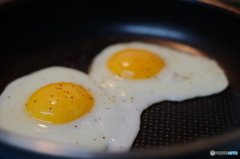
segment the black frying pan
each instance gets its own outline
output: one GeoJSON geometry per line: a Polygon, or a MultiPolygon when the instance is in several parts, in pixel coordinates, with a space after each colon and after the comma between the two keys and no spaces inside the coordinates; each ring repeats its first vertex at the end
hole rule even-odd
{"type": "Polygon", "coordinates": [[[29,158],[56,157],[101,158],[132,157],[141,158],[161,158],[210,157],[210,150],[221,151],[240,151],[240,76],[239,72],[240,68],[240,17],[238,13],[197,1],[163,1],[157,2],[139,1],[135,3],[113,1],[97,2],[74,0],[63,1],[51,0],[38,0],[32,1],[22,0],[3,4],[0,8],[0,70],[1,74],[0,83],[0,92],[12,80],[45,67],[56,65],[71,67],[86,72],[94,56],[107,46],[114,43],[133,41],[142,41],[165,45],[192,53],[200,53],[215,59],[225,71],[230,82],[229,87],[222,93],[206,97],[193,99],[182,102],[164,102],[155,104],[143,112],[141,119],[141,129],[129,153],[120,154],[90,153],[67,147],[61,147],[52,143],[48,143],[17,137],[4,132],[0,132],[0,157],[5,158],[29,158]],[[53,146],[54,150],[43,152],[37,146],[40,142],[44,146],[53,146]],[[5,141],[8,137],[14,139],[10,143],[5,141]]]}

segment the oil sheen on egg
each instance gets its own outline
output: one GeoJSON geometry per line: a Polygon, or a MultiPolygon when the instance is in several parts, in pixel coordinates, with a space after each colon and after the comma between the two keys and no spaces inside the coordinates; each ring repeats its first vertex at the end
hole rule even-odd
{"type": "Polygon", "coordinates": [[[78,146],[100,151],[106,150],[110,139],[107,130],[101,130],[104,129],[111,129],[112,125],[105,125],[107,124],[112,124],[108,122],[104,123],[104,121],[112,120],[113,116],[116,116],[116,110],[113,108],[109,109],[111,104],[109,100],[105,95],[100,87],[99,87],[85,74],[77,70],[63,67],[50,67],[35,72],[15,80],[8,85],[3,92],[0,98],[0,129],[20,135],[33,138],[78,146]]]}
{"type": "MultiPolygon", "coordinates": [[[[122,120],[122,122],[115,126],[112,136],[115,140],[111,143],[113,151],[117,150],[120,151],[124,149],[123,146],[127,144],[131,146],[139,130],[140,122],[140,116],[143,110],[152,104],[166,100],[173,101],[181,101],[192,98],[210,95],[223,91],[228,85],[228,81],[224,73],[215,60],[199,55],[194,55],[162,46],[141,42],[130,42],[111,45],[103,50],[95,57],[89,70],[90,77],[98,83],[118,106],[119,116],[122,120]],[[116,132],[120,130],[124,125],[126,128],[123,136],[116,135],[116,132]],[[134,129],[128,129],[133,126],[134,124],[134,129]]],[[[126,146],[125,150],[130,147],[126,146]]]]}

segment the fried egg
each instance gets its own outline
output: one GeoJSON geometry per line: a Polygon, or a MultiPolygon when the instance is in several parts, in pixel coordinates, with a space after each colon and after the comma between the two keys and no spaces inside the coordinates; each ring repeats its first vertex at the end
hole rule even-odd
{"type": "Polygon", "coordinates": [[[111,100],[118,106],[119,116],[122,120],[114,126],[115,128],[112,133],[111,149],[113,151],[120,151],[129,149],[138,133],[140,124],[140,116],[143,110],[155,103],[167,100],[172,101],[181,101],[192,98],[210,95],[223,91],[228,85],[228,81],[224,72],[220,67],[215,60],[199,55],[194,55],[162,46],[141,42],[132,42],[128,43],[122,43],[109,46],[103,50],[95,57],[89,70],[90,77],[100,85],[105,91],[111,100]],[[124,134],[119,136],[117,133],[122,127],[126,127],[124,134]]]}
{"type": "Polygon", "coordinates": [[[74,69],[56,66],[40,70],[15,80],[8,85],[3,92],[0,98],[0,128],[4,130],[15,134],[33,138],[67,144],[75,145],[93,150],[102,151],[107,149],[110,138],[105,129],[111,129],[111,125],[105,125],[109,122],[104,123],[104,121],[113,120],[113,116],[115,116],[114,108],[109,109],[111,103],[104,93],[86,74],[74,69]]]}

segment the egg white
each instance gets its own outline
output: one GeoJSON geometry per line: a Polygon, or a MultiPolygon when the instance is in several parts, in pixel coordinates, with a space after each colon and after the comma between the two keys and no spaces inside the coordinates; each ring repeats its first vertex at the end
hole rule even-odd
{"type": "Polygon", "coordinates": [[[17,134],[38,139],[52,141],[60,143],[75,145],[93,150],[106,150],[110,139],[107,130],[102,131],[102,125],[104,125],[104,129],[111,129],[111,125],[105,125],[104,121],[111,120],[114,114],[114,108],[109,109],[110,102],[101,89],[85,74],[77,70],[63,67],[50,67],[35,72],[15,80],[7,86],[0,97],[0,128],[7,131],[17,134]],[[94,99],[94,105],[90,113],[86,114],[82,117],[71,122],[62,124],[50,124],[33,119],[26,111],[25,105],[30,96],[37,90],[42,87],[51,83],[56,83],[58,82],[69,82],[81,85],[93,95],[94,99]]]}
{"type": "Polygon", "coordinates": [[[112,151],[120,151],[129,149],[131,144],[134,140],[139,130],[140,122],[140,116],[143,110],[155,103],[167,100],[172,101],[181,101],[197,97],[211,95],[223,91],[228,85],[228,81],[224,72],[219,66],[215,60],[199,55],[194,55],[190,54],[170,48],[153,44],[141,42],[132,42],[128,43],[120,43],[109,46],[103,50],[95,57],[89,70],[89,76],[98,83],[119,107],[119,114],[125,114],[120,116],[123,122],[119,122],[119,126],[115,126],[112,136],[115,140],[111,142],[112,146],[111,147],[112,151]],[[108,69],[107,62],[114,54],[120,51],[131,48],[142,49],[153,53],[161,57],[165,63],[165,68],[153,77],[145,79],[125,79],[114,74],[108,69]],[[117,133],[125,126],[124,136],[118,136],[117,133]]]}
{"type": "Polygon", "coordinates": [[[220,92],[227,87],[228,82],[223,70],[218,65],[216,61],[202,56],[189,54],[169,48],[152,44],[136,42],[124,43],[112,45],[103,50],[93,61],[89,74],[90,78],[85,74],[77,70],[63,67],[52,67],[40,70],[20,78],[10,83],[6,88],[0,97],[0,128],[17,134],[44,140],[53,141],[61,143],[77,145],[94,150],[106,150],[112,152],[117,152],[128,151],[131,147],[135,139],[140,128],[140,116],[143,110],[154,103],[166,100],[175,101],[180,101],[200,96],[204,96],[220,92]],[[56,82],[70,82],[84,86],[95,98],[95,104],[90,113],[78,119],[68,123],[62,124],[48,124],[35,120],[26,112],[25,105],[29,97],[38,89],[44,86],[56,82]],[[134,48],[143,49],[154,53],[160,56],[164,61],[166,65],[164,69],[152,78],[135,80],[125,79],[113,74],[107,67],[107,60],[115,53],[128,48],[134,48]],[[101,87],[100,89],[97,84],[101,87]]]}

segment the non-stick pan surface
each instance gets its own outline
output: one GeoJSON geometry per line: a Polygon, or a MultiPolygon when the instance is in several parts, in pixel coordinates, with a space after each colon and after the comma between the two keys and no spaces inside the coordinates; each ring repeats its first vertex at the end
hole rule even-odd
{"type": "Polygon", "coordinates": [[[8,134],[1,134],[0,157],[8,158],[17,157],[58,157],[69,156],[82,158],[93,157],[105,157],[114,158],[118,157],[155,158],[167,157],[171,158],[192,157],[210,157],[210,150],[221,151],[240,151],[240,145],[240,73],[240,39],[240,18],[238,14],[206,3],[195,1],[164,1],[156,2],[140,1],[133,3],[118,1],[101,1],[95,2],[75,0],[62,1],[46,0],[27,1],[23,0],[4,4],[0,8],[0,70],[1,74],[0,83],[0,92],[12,80],[45,67],[58,65],[78,69],[87,73],[88,68],[92,60],[102,49],[111,44],[122,42],[141,41],[165,45],[192,53],[201,54],[217,60],[219,64],[225,71],[230,83],[229,87],[221,93],[211,96],[192,99],[182,102],[171,102],[167,101],[155,104],[143,112],[141,119],[141,129],[129,153],[114,155],[102,153],[98,154],[92,153],[79,153],[69,148],[58,148],[58,144],[51,152],[47,151],[45,154],[37,148],[35,142],[27,140],[23,147],[6,143],[5,138],[9,138],[8,134]],[[25,147],[32,147],[31,151],[26,150],[25,147]]]}

